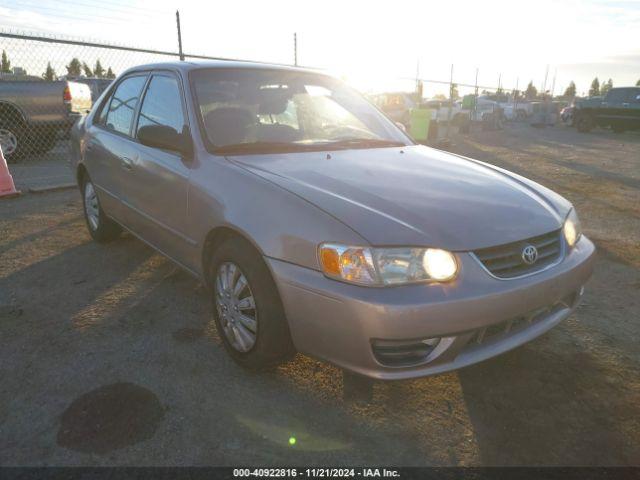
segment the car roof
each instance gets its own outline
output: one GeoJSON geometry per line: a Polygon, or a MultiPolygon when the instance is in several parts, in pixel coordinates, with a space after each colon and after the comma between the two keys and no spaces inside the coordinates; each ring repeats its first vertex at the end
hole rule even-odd
{"type": "Polygon", "coordinates": [[[144,71],[160,69],[165,69],[178,70],[186,72],[193,70],[208,68],[235,69],[239,68],[254,69],[264,69],[314,73],[322,73],[319,69],[315,69],[299,67],[288,65],[262,62],[258,62],[220,59],[221,60],[191,60],[153,63],[140,65],[131,68],[122,73],[131,73],[137,71],[144,71]]]}

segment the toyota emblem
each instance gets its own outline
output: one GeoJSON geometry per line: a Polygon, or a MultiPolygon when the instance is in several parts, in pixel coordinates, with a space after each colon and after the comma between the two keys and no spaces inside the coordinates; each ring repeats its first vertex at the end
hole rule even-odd
{"type": "Polygon", "coordinates": [[[538,251],[536,247],[531,245],[528,245],[523,248],[521,256],[523,260],[526,264],[531,265],[535,263],[538,257],[538,251]]]}

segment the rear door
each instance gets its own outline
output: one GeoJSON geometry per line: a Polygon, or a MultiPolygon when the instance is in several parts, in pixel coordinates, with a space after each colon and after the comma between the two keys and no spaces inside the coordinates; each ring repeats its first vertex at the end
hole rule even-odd
{"type": "Polygon", "coordinates": [[[146,74],[134,74],[123,78],[112,93],[106,98],[88,130],[87,144],[85,152],[85,165],[96,188],[101,205],[108,214],[124,225],[128,225],[128,195],[133,187],[131,175],[132,161],[137,152],[136,144],[132,138],[132,128],[141,93],[148,77],[146,74]]]}
{"type": "MultiPolygon", "coordinates": [[[[131,228],[145,240],[183,265],[197,243],[186,235],[186,222],[191,161],[175,151],[149,147],[136,142],[136,152],[131,173],[136,187],[130,192],[129,199],[133,216],[131,228]]],[[[149,125],[159,125],[171,127],[179,133],[188,128],[185,102],[180,77],[172,72],[160,71],[152,74],[143,97],[135,127],[136,135],[141,127],[149,125]]]]}

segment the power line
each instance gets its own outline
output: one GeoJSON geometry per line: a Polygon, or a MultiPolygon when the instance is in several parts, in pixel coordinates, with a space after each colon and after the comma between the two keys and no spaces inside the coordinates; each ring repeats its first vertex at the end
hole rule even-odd
{"type": "MultiPolygon", "coordinates": [[[[82,21],[93,22],[99,21],[103,23],[123,26],[121,25],[133,19],[129,16],[128,18],[122,17],[116,17],[105,15],[85,15],[78,13],[66,13],[54,8],[37,5],[30,3],[24,4],[29,7],[29,11],[33,11],[47,17],[53,17],[63,19],[84,20],[82,21]]],[[[153,22],[144,18],[136,17],[135,20],[136,23],[142,23],[148,25],[159,26],[157,22],[153,22]]]]}
{"type": "MultiPolygon", "coordinates": [[[[84,14],[79,12],[67,13],[58,9],[30,3],[26,3],[23,5],[29,7],[28,11],[35,12],[48,17],[53,17],[65,19],[84,20],[91,22],[98,20],[102,21],[104,23],[110,23],[118,25],[122,25],[123,22],[127,22],[132,20],[132,13],[125,13],[126,16],[122,17],[116,17],[108,15],[88,14],[84,14]]],[[[145,19],[143,13],[134,18],[137,23],[142,23],[150,25],[156,25],[158,24],[145,19]]],[[[171,18],[169,15],[167,19],[171,18]]]]}
{"type": "Polygon", "coordinates": [[[116,4],[110,4],[112,5],[102,3],[98,4],[94,3],[87,3],[79,1],[63,0],[56,0],[56,3],[64,3],[69,5],[93,8],[97,10],[108,10],[117,13],[132,14],[131,10],[139,12],[138,15],[143,13],[146,15],[160,16],[171,15],[171,11],[164,11],[124,5],[114,8],[116,4]]]}

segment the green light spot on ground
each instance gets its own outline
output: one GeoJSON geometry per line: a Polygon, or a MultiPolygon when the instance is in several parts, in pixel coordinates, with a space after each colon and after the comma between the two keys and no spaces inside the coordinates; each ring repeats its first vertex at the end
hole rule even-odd
{"type": "Polygon", "coordinates": [[[290,437],[289,440],[289,444],[291,445],[295,445],[296,443],[296,438],[294,437],[290,437]]]}

